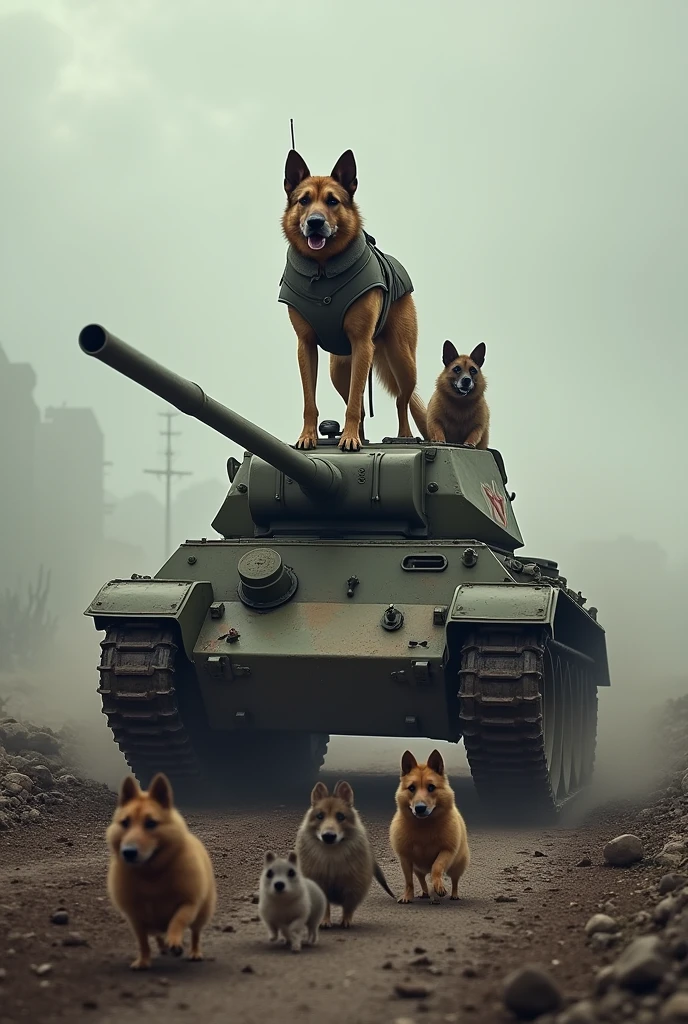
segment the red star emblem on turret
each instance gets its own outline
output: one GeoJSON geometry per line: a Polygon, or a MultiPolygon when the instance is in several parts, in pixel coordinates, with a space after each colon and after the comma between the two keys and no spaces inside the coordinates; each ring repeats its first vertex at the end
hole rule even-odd
{"type": "Polygon", "coordinates": [[[497,485],[493,479],[491,486],[484,483],[481,486],[490,515],[498,524],[506,528],[508,523],[506,499],[504,495],[498,489],[497,485]]]}

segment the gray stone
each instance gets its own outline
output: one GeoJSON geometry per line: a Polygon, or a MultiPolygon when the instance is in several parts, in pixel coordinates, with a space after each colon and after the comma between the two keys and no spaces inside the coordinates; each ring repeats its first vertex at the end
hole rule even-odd
{"type": "Polygon", "coordinates": [[[661,1021],[671,1022],[671,1024],[683,1024],[683,1022],[688,1022],[688,992],[678,992],[668,998],[661,1009],[659,1017],[661,1021]]]}
{"type": "Polygon", "coordinates": [[[684,875],[673,873],[669,873],[662,877],[659,884],[659,892],[661,895],[665,895],[685,885],[688,880],[688,877],[684,875]]]}
{"type": "Polygon", "coordinates": [[[599,913],[594,915],[589,919],[584,928],[586,935],[591,936],[598,933],[613,933],[618,931],[618,926],[616,921],[610,915],[599,913]]]}
{"type": "Polygon", "coordinates": [[[31,775],[36,783],[44,790],[52,789],[54,787],[55,783],[52,773],[45,765],[37,765],[30,768],[31,775]]]}
{"type": "Polygon", "coordinates": [[[30,793],[33,787],[33,783],[30,777],[19,772],[10,772],[5,776],[4,781],[5,786],[7,789],[8,784],[20,787],[27,792],[30,793]]]}
{"type": "Polygon", "coordinates": [[[665,924],[671,918],[678,908],[678,900],[673,896],[667,896],[655,906],[653,913],[653,917],[656,922],[660,924],[665,924]]]}
{"type": "Polygon", "coordinates": [[[79,780],[73,775],[69,774],[61,775],[57,780],[58,784],[65,787],[69,787],[76,786],[80,784],[79,780]]]}
{"type": "Polygon", "coordinates": [[[58,925],[67,925],[69,921],[69,916],[67,910],[61,909],[54,913],[51,917],[51,923],[58,925]]]}
{"type": "Polygon", "coordinates": [[[522,1019],[532,1019],[543,1014],[558,1010],[562,1004],[562,992],[557,982],[545,969],[538,965],[527,965],[510,973],[504,981],[503,998],[506,1007],[522,1019]]]}
{"type": "Polygon", "coordinates": [[[613,934],[607,933],[597,933],[592,935],[590,939],[590,947],[593,952],[600,953],[610,948],[618,942],[621,936],[619,932],[613,934]]]}
{"type": "Polygon", "coordinates": [[[638,837],[630,834],[625,834],[615,838],[604,846],[603,855],[607,864],[614,866],[626,867],[643,859],[644,853],[641,841],[638,837]]]}
{"type": "Polygon", "coordinates": [[[0,740],[8,753],[16,752],[22,749],[26,749],[28,744],[28,732],[27,728],[14,721],[10,720],[5,722],[0,725],[0,740]]]}
{"type": "Polygon", "coordinates": [[[590,1000],[585,999],[573,1005],[567,1010],[556,1018],[558,1024],[596,1024],[598,1018],[595,1012],[593,1004],[590,1000]]]}
{"type": "Polygon", "coordinates": [[[656,988],[660,982],[668,965],[660,949],[659,939],[655,936],[644,936],[634,940],[622,953],[613,968],[614,979],[620,986],[638,992],[643,992],[656,988]]]}

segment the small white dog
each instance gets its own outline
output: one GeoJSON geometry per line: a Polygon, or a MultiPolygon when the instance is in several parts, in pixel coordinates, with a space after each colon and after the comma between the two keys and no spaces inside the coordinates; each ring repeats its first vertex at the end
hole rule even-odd
{"type": "Polygon", "coordinates": [[[304,928],[307,934],[306,941],[314,946],[317,942],[319,927],[324,917],[327,905],[326,897],[318,885],[300,873],[297,854],[292,850],[286,859],[276,857],[273,852],[267,851],[264,858],[264,868],[260,880],[259,913],[268,930],[270,941],[276,941],[280,932],[294,953],[301,950],[304,928]]]}

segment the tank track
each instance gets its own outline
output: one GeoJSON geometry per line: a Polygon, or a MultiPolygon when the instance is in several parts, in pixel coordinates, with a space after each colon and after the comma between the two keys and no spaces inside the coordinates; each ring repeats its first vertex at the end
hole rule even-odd
{"type": "MultiPolygon", "coordinates": [[[[261,739],[260,735],[243,736],[227,735],[220,749],[217,735],[208,743],[207,726],[204,722],[196,736],[186,725],[176,685],[181,658],[175,627],[127,622],[109,629],[101,643],[102,652],[99,667],[102,708],[114,737],[132,771],[142,785],[146,785],[156,771],[164,771],[180,793],[191,794],[210,784],[213,773],[220,767],[231,768],[234,761],[245,752],[245,741],[250,741],[251,752],[258,752],[261,739]],[[207,757],[199,757],[197,750],[207,757]]],[[[318,736],[307,764],[302,767],[317,773],[326,756],[329,737],[318,736]]],[[[274,771],[274,761],[280,757],[280,743],[266,734],[262,757],[267,773],[274,771]]],[[[188,718],[203,720],[202,708],[193,708],[188,718]]],[[[293,735],[286,733],[281,737],[287,746],[294,741],[293,735]]],[[[193,680],[185,680],[192,687],[193,680]]]]}
{"type": "MultiPolygon", "coordinates": [[[[493,626],[480,629],[469,634],[462,648],[459,691],[460,723],[469,764],[478,794],[488,807],[503,813],[553,819],[576,792],[567,794],[562,798],[553,792],[547,759],[543,707],[547,634],[541,629],[501,629],[493,626]]],[[[588,724],[581,729],[582,757],[586,757],[585,782],[592,773],[595,741],[588,724]]],[[[597,693],[593,687],[595,721],[597,693]]]]}
{"type": "Polygon", "coordinates": [[[204,774],[203,767],[196,755],[188,732],[180,715],[175,684],[175,671],[178,649],[175,630],[171,628],[139,627],[128,624],[108,630],[101,644],[102,653],[99,667],[102,708],[114,737],[128,764],[141,783],[145,785],[154,771],[164,771],[173,783],[202,782],[204,774]]]}

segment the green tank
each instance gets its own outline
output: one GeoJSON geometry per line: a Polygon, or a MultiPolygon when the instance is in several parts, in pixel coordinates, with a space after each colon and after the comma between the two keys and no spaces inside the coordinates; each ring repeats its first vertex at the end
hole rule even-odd
{"type": "Polygon", "coordinates": [[[403,438],[366,442],[358,453],[338,449],[338,423],[323,421],[316,451],[298,451],[206,395],[198,385],[181,378],[94,324],[79,333],[81,351],[103,362],[246,449],[242,462],[228,459],[229,490],[211,526],[223,539],[186,540],[154,576],[108,581],[85,611],[104,634],[99,670],[103,712],[125,758],[143,786],[155,771],[164,770],[188,800],[216,781],[229,788],[237,774],[311,786],[325,758],[330,734],[406,738],[412,748],[419,738],[463,742],[479,797],[493,810],[551,818],[592,780],[597,730],[597,687],[610,685],[605,633],[585,598],[569,588],[555,561],[513,553],[523,545],[500,452],[403,438]]]}

